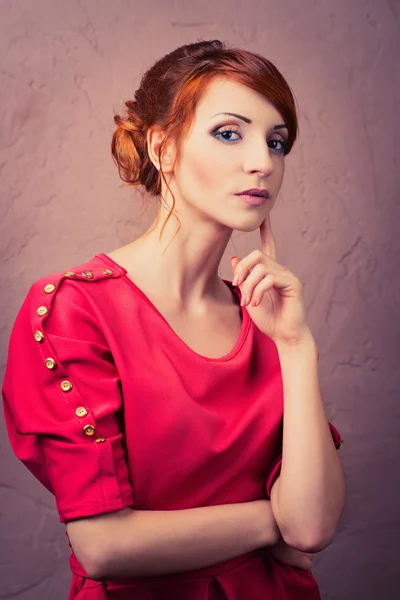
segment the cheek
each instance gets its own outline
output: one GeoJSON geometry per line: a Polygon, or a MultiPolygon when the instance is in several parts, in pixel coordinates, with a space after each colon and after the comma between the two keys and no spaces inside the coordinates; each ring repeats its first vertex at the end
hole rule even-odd
{"type": "Polygon", "coordinates": [[[203,189],[208,188],[216,189],[218,187],[226,187],[227,179],[232,170],[232,161],[227,159],[227,155],[222,152],[216,152],[213,148],[205,147],[201,149],[190,150],[185,156],[186,173],[190,179],[203,189]]]}
{"type": "Polygon", "coordinates": [[[213,187],[214,183],[218,180],[218,174],[216,171],[215,167],[210,159],[206,157],[201,158],[203,159],[198,159],[192,162],[192,167],[191,169],[192,177],[201,188],[206,188],[213,187]]]}

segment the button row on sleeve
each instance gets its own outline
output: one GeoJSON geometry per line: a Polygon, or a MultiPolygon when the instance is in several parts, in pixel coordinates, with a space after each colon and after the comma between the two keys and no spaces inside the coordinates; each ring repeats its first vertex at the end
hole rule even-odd
{"type": "MultiPolygon", "coordinates": [[[[83,270],[81,273],[83,277],[87,278],[88,279],[92,279],[94,278],[94,274],[92,271],[88,270],[83,270]]],[[[113,271],[111,269],[103,268],[101,272],[108,276],[112,276],[113,275],[113,271]]],[[[75,277],[79,274],[73,271],[67,271],[63,273],[65,274],[63,275],[70,277],[75,277]]]]}
{"type": "MultiPolygon", "coordinates": [[[[95,426],[91,424],[88,424],[83,427],[83,432],[88,436],[93,436],[96,432],[95,426]]],[[[56,361],[51,357],[45,358],[45,366],[50,370],[56,369],[57,365],[56,361]]],[[[73,386],[69,380],[63,380],[60,385],[60,387],[65,393],[71,390],[73,386]]],[[[80,419],[88,415],[88,410],[84,407],[80,406],[75,411],[75,413],[80,419]]],[[[41,330],[36,330],[34,333],[35,340],[39,343],[43,343],[45,336],[41,330]]],[[[49,307],[42,305],[37,308],[36,312],[39,316],[43,316],[49,312],[49,307]]],[[[45,284],[44,291],[47,294],[54,292],[56,288],[54,283],[45,284]]],[[[82,271],[82,275],[91,280],[94,276],[92,272],[87,270],[82,271]]],[[[76,273],[72,271],[68,271],[63,274],[70,277],[76,277],[76,273]]],[[[106,269],[102,269],[103,273],[109,276],[113,274],[112,270],[106,269]]],[[[106,442],[105,438],[97,438],[94,442],[106,442]]]]}

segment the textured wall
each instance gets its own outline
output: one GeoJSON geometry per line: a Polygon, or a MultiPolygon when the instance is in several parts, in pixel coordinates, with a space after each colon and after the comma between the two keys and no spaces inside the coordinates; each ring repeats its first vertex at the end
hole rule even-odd
{"type": "MultiPolygon", "coordinates": [[[[9,335],[13,320],[32,282],[45,274],[67,268],[101,251],[108,252],[141,235],[152,215],[140,217],[141,197],[120,186],[109,151],[114,112],[131,96],[144,69],[163,54],[184,43],[215,37],[263,54],[278,65],[295,92],[300,110],[300,137],[287,161],[286,177],[273,221],[280,262],[287,265],[303,280],[310,324],[319,345],[321,385],[328,414],[346,440],[340,452],[346,475],[349,497],[334,543],[314,558],[314,572],[325,600],[396,599],[400,581],[398,542],[400,532],[399,495],[400,414],[398,357],[400,336],[399,215],[399,182],[395,164],[395,139],[399,137],[399,34],[400,4],[398,0],[289,0],[277,3],[273,0],[203,0],[197,3],[168,0],[133,1],[125,0],[0,0],[0,97],[1,107],[0,156],[2,292],[1,297],[1,366],[4,370],[9,335]]],[[[69,585],[68,546],[51,497],[12,455],[2,423],[0,498],[1,521],[0,598],[23,600],[47,600],[66,598],[69,585]]],[[[231,277],[228,259],[234,249],[241,256],[258,246],[258,235],[236,234],[222,265],[221,276],[231,277]]]]}

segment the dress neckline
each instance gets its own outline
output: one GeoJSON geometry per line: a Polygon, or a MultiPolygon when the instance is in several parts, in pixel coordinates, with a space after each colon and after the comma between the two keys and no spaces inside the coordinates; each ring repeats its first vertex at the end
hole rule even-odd
{"type": "MultiPolygon", "coordinates": [[[[199,354],[189,346],[184,341],[175,331],[166,319],[142,289],[129,277],[127,269],[118,263],[105,253],[101,252],[94,256],[98,258],[111,267],[117,268],[120,272],[123,280],[149,305],[164,322],[168,327],[175,339],[190,353],[197,358],[210,362],[227,362],[236,356],[242,347],[247,337],[251,323],[251,319],[246,307],[241,307],[241,312],[242,320],[240,332],[235,344],[229,353],[221,357],[209,357],[199,354]]],[[[237,286],[233,286],[229,280],[221,279],[240,300],[241,296],[240,290],[237,286]]]]}

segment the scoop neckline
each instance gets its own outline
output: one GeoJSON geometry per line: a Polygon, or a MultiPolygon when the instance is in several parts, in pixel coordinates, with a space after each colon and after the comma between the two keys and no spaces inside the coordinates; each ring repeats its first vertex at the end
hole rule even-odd
{"type": "MultiPolygon", "coordinates": [[[[230,352],[223,356],[214,358],[205,356],[198,353],[188,346],[184,341],[175,331],[166,319],[142,289],[129,277],[127,269],[103,252],[94,255],[109,266],[116,268],[120,271],[122,278],[132,289],[136,291],[149,306],[163,321],[179,344],[195,357],[210,362],[227,362],[236,356],[244,344],[250,328],[251,320],[248,312],[245,306],[241,307],[241,312],[242,320],[240,332],[236,341],[230,352]]],[[[229,280],[221,279],[240,299],[241,295],[240,289],[232,284],[229,280]]]]}

